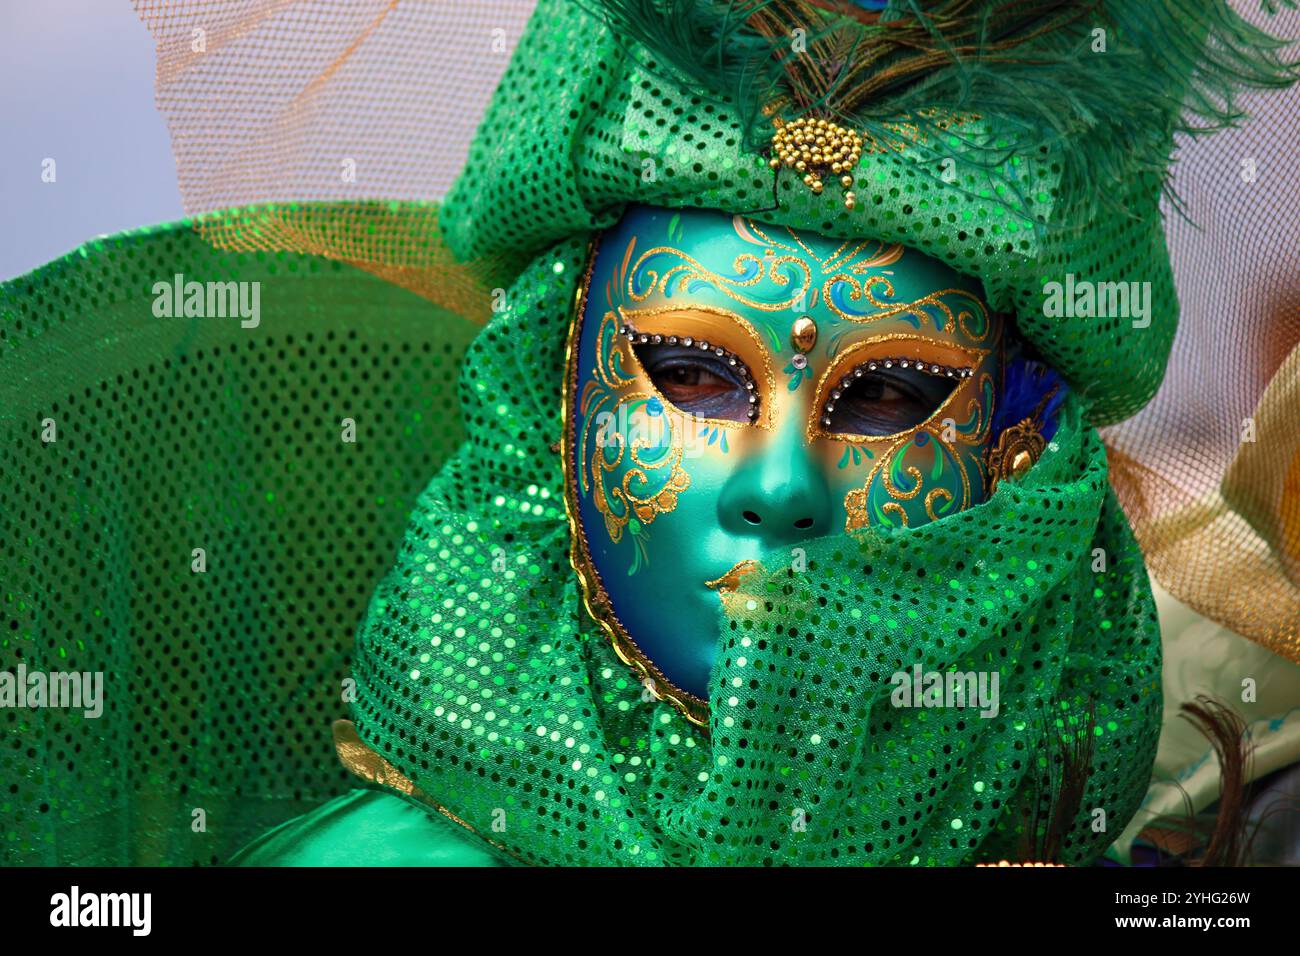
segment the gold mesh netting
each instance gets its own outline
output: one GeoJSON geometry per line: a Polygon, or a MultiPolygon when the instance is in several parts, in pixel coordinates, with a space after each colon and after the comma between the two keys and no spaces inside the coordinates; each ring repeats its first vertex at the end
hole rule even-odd
{"type": "MultiPolygon", "coordinates": [[[[1151,575],[1190,606],[1293,661],[1300,662],[1300,237],[1300,172],[1294,160],[1300,123],[1300,89],[1242,98],[1252,118],[1239,128],[1181,146],[1175,155],[1173,185],[1187,212],[1182,217],[1166,202],[1166,230],[1181,307],[1180,321],[1164,383],[1154,399],[1135,416],[1102,432],[1110,453],[1111,479],[1143,549],[1151,575]]],[[[1300,39],[1300,14],[1289,12],[1272,19],[1255,18],[1278,36],[1300,39]]]]}
{"type": "MultiPolygon", "coordinates": [[[[457,264],[440,239],[437,204],[464,161],[471,136],[533,7],[527,0],[470,0],[454,3],[387,0],[134,0],[158,47],[157,102],[170,127],[184,204],[206,239],[221,248],[315,253],[348,261],[467,316],[486,316],[492,263],[457,264]]],[[[1183,314],[1164,386],[1144,411],[1102,433],[1110,453],[1112,480],[1155,579],[1194,608],[1294,661],[1300,661],[1300,287],[1300,227],[1293,212],[1300,199],[1300,172],[1295,163],[1300,92],[1245,96],[1252,119],[1234,131],[1180,144],[1173,182],[1189,219],[1166,207],[1166,230],[1183,314]]],[[[1239,3],[1238,10],[1278,36],[1300,38],[1300,14],[1290,10],[1270,19],[1239,3]]]]}
{"type": "Polygon", "coordinates": [[[403,3],[393,0],[134,0],[134,7],[154,38],[157,51],[156,102],[169,127],[184,207],[203,236],[220,249],[315,253],[355,264],[467,316],[486,317],[492,262],[456,263],[440,238],[437,203],[460,169],[476,125],[531,10],[531,4],[496,0],[403,3]]]}

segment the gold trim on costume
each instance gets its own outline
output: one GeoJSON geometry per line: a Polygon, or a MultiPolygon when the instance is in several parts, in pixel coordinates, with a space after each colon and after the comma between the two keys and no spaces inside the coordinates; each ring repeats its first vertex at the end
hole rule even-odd
{"type": "Polygon", "coordinates": [[[1041,424],[1034,418],[1026,418],[1002,431],[995,445],[988,451],[989,493],[993,492],[1002,480],[1017,479],[1024,475],[1041,456],[1046,446],[1041,430],[1041,424]]]}
{"type": "Polygon", "coordinates": [[[434,800],[383,757],[371,749],[361,740],[352,721],[341,719],[333,722],[331,730],[336,753],[345,770],[365,783],[394,791],[437,811],[445,817],[509,856],[518,859],[508,848],[484,835],[471,825],[434,800]]]}

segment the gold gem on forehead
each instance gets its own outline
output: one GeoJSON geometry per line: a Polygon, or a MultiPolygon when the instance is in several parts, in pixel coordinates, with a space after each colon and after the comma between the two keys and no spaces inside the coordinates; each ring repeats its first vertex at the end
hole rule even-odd
{"type": "Polygon", "coordinates": [[[818,331],[817,325],[811,316],[804,315],[795,320],[791,329],[791,344],[794,350],[801,353],[806,353],[810,351],[817,341],[818,331]]]}

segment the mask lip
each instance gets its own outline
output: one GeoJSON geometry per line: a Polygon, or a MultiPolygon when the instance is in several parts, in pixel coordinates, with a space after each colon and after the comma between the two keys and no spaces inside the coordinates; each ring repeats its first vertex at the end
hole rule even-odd
{"type": "Polygon", "coordinates": [[[577,578],[584,608],[599,627],[620,660],[640,676],[641,681],[655,698],[669,704],[692,724],[706,731],[709,727],[709,702],[681,688],[668,679],[636,643],[617,616],[599,573],[591,560],[588,540],[579,515],[577,496],[577,472],[574,403],[577,392],[577,376],[578,334],[586,308],[588,292],[601,237],[598,232],[589,243],[586,268],[576,290],[566,343],[563,397],[563,443],[562,462],[564,485],[564,504],[570,539],[569,563],[577,578]]]}

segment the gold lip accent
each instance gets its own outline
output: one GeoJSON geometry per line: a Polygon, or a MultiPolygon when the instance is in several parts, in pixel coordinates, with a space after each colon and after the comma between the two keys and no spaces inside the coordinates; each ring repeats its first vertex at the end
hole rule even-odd
{"type": "Polygon", "coordinates": [[[718,578],[704,582],[705,587],[723,593],[730,593],[738,590],[740,583],[740,578],[747,574],[762,570],[762,566],[758,561],[751,559],[746,559],[736,563],[728,571],[718,578]]]}
{"type": "Polygon", "coordinates": [[[575,294],[574,309],[566,342],[566,367],[563,392],[564,451],[561,457],[564,481],[564,503],[570,538],[569,562],[577,578],[584,608],[608,639],[617,657],[650,684],[646,687],[653,696],[668,703],[692,724],[708,733],[709,711],[708,701],[690,693],[672,683],[636,644],[616,616],[599,574],[590,559],[589,542],[578,518],[576,453],[574,403],[577,392],[577,375],[578,333],[586,306],[590,281],[600,241],[598,236],[590,243],[586,269],[575,294]]]}
{"type": "Polygon", "coordinates": [[[757,600],[756,596],[740,590],[741,578],[748,574],[763,571],[762,565],[757,560],[747,559],[736,563],[730,570],[720,577],[704,583],[707,588],[716,591],[723,607],[729,611],[739,611],[744,609],[743,601],[757,600]]]}

